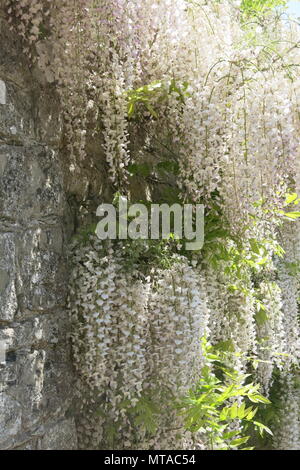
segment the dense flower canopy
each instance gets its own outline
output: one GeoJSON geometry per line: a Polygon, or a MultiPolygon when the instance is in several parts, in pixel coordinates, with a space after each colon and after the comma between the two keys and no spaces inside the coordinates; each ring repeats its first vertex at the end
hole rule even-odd
{"type": "Polygon", "coordinates": [[[162,142],[176,169],[176,187],[179,201],[204,203],[206,210],[206,241],[203,250],[190,259],[180,251],[169,249],[168,266],[161,266],[155,258],[144,273],[140,258],[128,269],[126,262],[130,256],[121,243],[104,245],[92,237],[86,246],[75,244],[70,293],[70,308],[74,324],[73,345],[75,364],[81,378],[80,392],[87,395],[82,401],[89,413],[82,423],[83,446],[97,447],[107,445],[111,424],[115,422],[120,446],[127,448],[172,448],[209,445],[202,431],[198,437],[185,430],[181,418],[165,404],[186,393],[199,379],[206,360],[202,352],[201,337],[225,352],[228,365],[242,374],[249,371],[271,400],[274,387],[280,403],[273,440],[273,448],[300,449],[298,376],[299,372],[299,289],[300,235],[296,203],[300,193],[299,26],[271,6],[285,2],[268,2],[270,7],[255,11],[252,2],[188,0],[63,0],[22,0],[8,3],[12,25],[24,39],[24,46],[60,93],[71,167],[85,158],[87,131],[91,126],[105,152],[112,187],[130,197],[131,164],[138,168],[157,141],[162,142]],[[152,408],[142,403],[146,396],[165,406],[166,414],[161,413],[158,426],[144,426],[141,418],[137,425],[130,415],[142,406],[151,425],[152,408]]]}

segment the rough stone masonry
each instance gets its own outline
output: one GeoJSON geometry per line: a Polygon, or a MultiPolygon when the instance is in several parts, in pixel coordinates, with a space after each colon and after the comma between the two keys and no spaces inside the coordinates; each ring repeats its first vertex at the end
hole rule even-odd
{"type": "Polygon", "coordinates": [[[66,308],[67,278],[65,252],[70,222],[69,209],[64,190],[62,164],[59,149],[61,126],[55,94],[38,75],[30,70],[22,53],[22,47],[6,24],[0,0],[0,346],[5,349],[5,362],[0,362],[0,449],[77,449],[75,424],[72,415],[72,384],[74,379],[71,362],[68,337],[69,327],[66,308]]]}

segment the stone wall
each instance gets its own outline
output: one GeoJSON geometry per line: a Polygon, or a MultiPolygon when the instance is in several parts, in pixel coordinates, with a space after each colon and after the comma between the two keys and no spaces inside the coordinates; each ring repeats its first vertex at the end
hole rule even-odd
{"type": "Polygon", "coordinates": [[[58,103],[54,90],[44,84],[41,76],[29,68],[20,43],[10,31],[4,17],[0,2],[0,344],[5,344],[6,362],[0,365],[0,449],[77,449],[75,425],[72,415],[72,393],[74,377],[71,362],[68,335],[69,327],[66,309],[67,281],[68,277],[65,250],[68,239],[73,229],[71,213],[64,187],[63,164],[59,148],[61,137],[61,126],[58,103]]]}

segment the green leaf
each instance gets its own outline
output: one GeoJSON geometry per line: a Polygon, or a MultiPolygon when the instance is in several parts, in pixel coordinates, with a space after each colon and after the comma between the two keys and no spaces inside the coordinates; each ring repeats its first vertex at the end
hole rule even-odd
{"type": "Polygon", "coordinates": [[[148,177],[151,173],[151,168],[148,164],[144,163],[142,164],[132,164],[128,165],[128,170],[130,174],[143,177],[148,177]]]}
{"type": "Polygon", "coordinates": [[[279,213],[283,215],[285,217],[289,219],[294,220],[298,219],[300,216],[300,212],[296,211],[289,212],[279,211],[279,213]]]}
{"type": "Polygon", "coordinates": [[[231,431],[227,433],[224,433],[223,436],[224,439],[231,439],[231,438],[236,436],[238,435],[240,431],[236,430],[237,431],[231,431]]]}
{"type": "Polygon", "coordinates": [[[268,321],[268,316],[265,309],[264,308],[260,308],[258,312],[256,313],[255,318],[258,325],[261,326],[266,323],[267,319],[268,321]]]}
{"type": "Polygon", "coordinates": [[[230,410],[230,408],[226,407],[224,407],[221,412],[219,418],[221,421],[226,420],[229,414],[230,410]]]}
{"type": "Polygon", "coordinates": [[[233,403],[235,404],[231,406],[229,412],[230,417],[233,419],[237,418],[238,416],[238,405],[237,403],[233,403]]]}
{"type": "Polygon", "coordinates": [[[287,194],[285,202],[287,205],[291,204],[293,202],[297,204],[298,203],[297,200],[299,201],[297,193],[290,193],[292,194],[287,194]]]}
{"type": "Polygon", "coordinates": [[[268,428],[268,427],[261,423],[256,421],[253,421],[253,422],[260,430],[260,431],[262,435],[264,431],[271,435],[272,437],[273,435],[272,431],[268,428]]]}
{"type": "Polygon", "coordinates": [[[135,106],[133,102],[129,102],[128,109],[128,116],[130,119],[133,115],[135,110],[135,106]]]}
{"type": "Polygon", "coordinates": [[[238,409],[238,416],[236,416],[240,419],[243,419],[245,416],[245,403],[243,403],[238,409]]]}
{"type": "Polygon", "coordinates": [[[177,175],[179,172],[179,165],[178,163],[171,160],[167,160],[165,161],[159,162],[156,166],[157,170],[161,172],[162,173],[166,173],[164,172],[175,174],[173,175],[177,175]]]}
{"type": "Polygon", "coordinates": [[[227,352],[235,352],[234,344],[233,344],[232,340],[228,340],[226,341],[222,341],[216,344],[215,346],[216,350],[227,352]]]}
{"type": "Polygon", "coordinates": [[[250,245],[251,249],[255,254],[260,255],[260,248],[258,243],[256,239],[253,238],[248,241],[250,241],[250,245]]]}
{"type": "Polygon", "coordinates": [[[237,446],[241,445],[249,441],[250,436],[246,436],[246,437],[239,438],[232,441],[230,443],[231,446],[237,446]]]}
{"type": "Polygon", "coordinates": [[[249,394],[249,400],[255,403],[261,403],[270,404],[271,402],[266,398],[259,394],[249,394]]]}
{"type": "Polygon", "coordinates": [[[147,102],[144,103],[151,116],[155,118],[156,119],[158,119],[158,115],[157,113],[151,105],[147,102]]]}
{"type": "Polygon", "coordinates": [[[258,408],[252,409],[254,408],[250,407],[245,410],[245,414],[246,420],[250,421],[250,420],[254,419],[253,418],[256,414],[258,410],[258,408]]]}

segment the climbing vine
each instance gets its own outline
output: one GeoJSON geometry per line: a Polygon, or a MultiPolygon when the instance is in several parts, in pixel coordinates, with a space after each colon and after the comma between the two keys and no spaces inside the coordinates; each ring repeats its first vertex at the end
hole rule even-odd
{"type": "Polygon", "coordinates": [[[284,1],[126,0],[81,0],[75,1],[7,0],[9,21],[24,41],[24,50],[44,72],[48,81],[55,85],[60,96],[64,120],[66,147],[72,172],[88,153],[87,140],[91,134],[105,154],[112,190],[136,203],[132,188],[137,180],[144,189],[143,201],[199,203],[205,205],[205,243],[203,249],[192,254],[185,252],[183,243],[172,236],[166,241],[101,241],[92,233],[78,234],[69,252],[72,265],[69,306],[73,325],[72,341],[74,360],[78,376],[80,446],[87,448],[200,448],[227,449],[261,445],[281,449],[300,449],[299,397],[299,221],[300,168],[299,163],[299,25],[283,16],[284,1]],[[157,195],[151,189],[153,184],[161,187],[157,195]],[[256,410],[250,402],[262,404],[256,410]],[[256,437],[262,433],[263,444],[256,437]]]}

